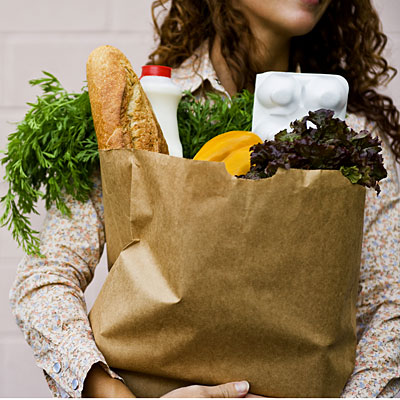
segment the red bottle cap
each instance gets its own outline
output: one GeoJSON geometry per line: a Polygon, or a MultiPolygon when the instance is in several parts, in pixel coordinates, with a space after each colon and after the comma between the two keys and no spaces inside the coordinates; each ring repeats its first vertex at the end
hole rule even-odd
{"type": "Polygon", "coordinates": [[[171,74],[172,68],[166,66],[156,65],[146,65],[142,67],[142,74],[140,78],[140,79],[145,76],[159,76],[171,78],[171,74]]]}

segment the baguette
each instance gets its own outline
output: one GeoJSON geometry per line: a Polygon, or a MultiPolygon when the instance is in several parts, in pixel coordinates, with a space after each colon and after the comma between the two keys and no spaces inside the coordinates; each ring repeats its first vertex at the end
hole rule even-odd
{"type": "Polygon", "coordinates": [[[92,113],[99,149],[116,149],[125,148],[130,149],[134,148],[168,154],[168,147],[149,101],[141,86],[140,82],[129,61],[122,52],[114,47],[106,45],[96,48],[89,56],[87,64],[87,81],[92,113]]]}

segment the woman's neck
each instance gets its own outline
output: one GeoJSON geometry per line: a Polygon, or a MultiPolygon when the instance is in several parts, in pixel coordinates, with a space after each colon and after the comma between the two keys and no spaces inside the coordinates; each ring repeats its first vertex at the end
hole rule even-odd
{"type": "MultiPolygon", "coordinates": [[[[270,35],[270,37],[266,39],[253,39],[257,42],[250,46],[255,50],[249,49],[250,65],[252,65],[255,71],[258,73],[270,71],[288,71],[289,65],[290,39],[286,40],[270,35]]],[[[237,93],[237,88],[232,75],[230,68],[222,54],[221,47],[221,40],[217,35],[212,45],[211,52],[211,60],[218,78],[223,86],[231,96],[237,93]]]]}
{"type": "Polygon", "coordinates": [[[237,88],[232,76],[230,69],[225,59],[222,54],[221,47],[221,42],[218,36],[214,40],[211,50],[210,57],[217,76],[221,84],[229,94],[231,96],[237,93],[237,88]]]}

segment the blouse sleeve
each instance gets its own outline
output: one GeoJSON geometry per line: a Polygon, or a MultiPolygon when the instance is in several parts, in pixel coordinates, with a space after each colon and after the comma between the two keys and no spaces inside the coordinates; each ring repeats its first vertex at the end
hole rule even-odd
{"type": "Polygon", "coordinates": [[[97,172],[94,179],[95,185],[90,198],[86,203],[79,202],[66,195],[65,200],[71,211],[71,218],[64,215],[53,205],[47,214],[41,234],[40,248],[44,258],[33,256],[25,256],[18,267],[15,281],[10,292],[10,299],[12,310],[28,344],[32,347],[35,360],[38,366],[43,369],[50,388],[55,397],[80,397],[86,375],[94,363],[100,362],[111,376],[117,377],[107,366],[104,358],[96,346],[89,324],[84,296],[84,291],[93,278],[94,271],[100,259],[105,241],[100,177],[97,172]]]}
{"type": "Polygon", "coordinates": [[[380,183],[381,191],[379,197],[373,189],[367,190],[366,205],[364,217],[364,236],[362,250],[362,257],[359,292],[357,308],[357,347],[355,368],[342,393],[342,397],[393,397],[399,390],[400,364],[400,200],[399,179],[395,159],[387,144],[383,142],[383,156],[388,173],[388,177],[380,183]]]}

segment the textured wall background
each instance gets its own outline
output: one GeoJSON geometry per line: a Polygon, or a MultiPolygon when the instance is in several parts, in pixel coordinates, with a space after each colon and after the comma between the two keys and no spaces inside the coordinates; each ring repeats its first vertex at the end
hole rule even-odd
{"type": "MultiPolygon", "coordinates": [[[[68,90],[80,90],[85,79],[85,62],[91,50],[102,44],[111,44],[121,49],[132,62],[136,72],[146,62],[147,56],[153,45],[153,36],[150,15],[151,0],[70,0],[66,1],[52,0],[0,0],[0,149],[5,147],[8,134],[14,130],[11,123],[21,120],[27,108],[25,102],[34,100],[37,92],[28,85],[28,80],[39,77],[43,69],[55,74],[68,90]]],[[[15,275],[15,269],[23,254],[14,243],[9,232],[4,228],[0,228],[0,397],[46,397],[50,395],[40,369],[35,365],[31,351],[17,327],[9,309],[8,300],[8,292],[15,275]]],[[[376,6],[380,13],[385,31],[389,36],[389,42],[387,55],[392,64],[400,70],[400,0],[375,0],[376,6]]],[[[86,294],[90,307],[107,273],[104,258],[97,270],[95,279],[86,294]]],[[[397,106],[400,106],[400,77],[397,77],[384,91],[393,97],[397,106]]],[[[44,214],[44,207],[40,205],[41,215],[33,217],[34,228],[40,229],[44,214]]],[[[7,188],[1,178],[0,185],[0,195],[4,194],[7,188]]],[[[3,168],[0,172],[3,178],[3,168]]]]}

